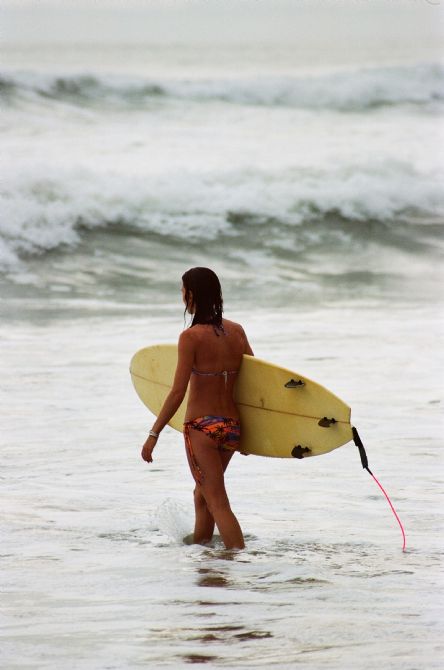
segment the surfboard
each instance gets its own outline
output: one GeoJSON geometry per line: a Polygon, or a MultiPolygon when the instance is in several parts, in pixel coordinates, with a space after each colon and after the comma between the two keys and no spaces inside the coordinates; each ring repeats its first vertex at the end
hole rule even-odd
{"type": "MultiPolygon", "coordinates": [[[[350,407],[338,397],[321,385],[296,372],[248,355],[244,355],[235,388],[235,399],[241,417],[241,435],[240,452],[267,457],[290,458],[304,458],[325,454],[353,440],[350,407]]],[[[164,344],[145,347],[136,352],[130,361],[130,374],[135,389],[142,402],[157,416],[172,386],[178,355],[177,345],[164,344]]],[[[168,424],[176,430],[182,431],[187,401],[188,391],[182,404],[168,424]]]]}

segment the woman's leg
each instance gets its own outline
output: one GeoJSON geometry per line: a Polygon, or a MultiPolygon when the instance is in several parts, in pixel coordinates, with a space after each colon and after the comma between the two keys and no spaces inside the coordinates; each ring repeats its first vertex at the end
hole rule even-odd
{"type": "MultiPolygon", "coordinates": [[[[189,436],[192,443],[192,449],[194,457],[202,473],[202,481],[199,485],[200,493],[204,499],[209,513],[214,519],[226,548],[244,548],[244,541],[241,529],[237,520],[230,507],[224,484],[224,465],[227,466],[232,454],[218,451],[215,447],[214,440],[198,430],[190,429],[189,436]]],[[[202,529],[208,534],[209,524],[202,529]]],[[[202,513],[201,519],[204,525],[204,518],[202,513]]],[[[206,515],[206,524],[210,518],[206,515]]]]}
{"type": "MultiPolygon", "coordinates": [[[[199,484],[196,484],[194,491],[195,521],[194,536],[194,542],[202,544],[210,541],[213,537],[215,522],[213,517],[209,510],[203,493],[199,484]]],[[[228,451],[218,451],[217,452],[221,462],[223,471],[224,473],[234,452],[228,451]]]]}
{"type": "Polygon", "coordinates": [[[196,484],[194,491],[195,523],[193,539],[194,537],[194,543],[201,544],[207,543],[212,539],[215,523],[214,519],[209,510],[199,484],[196,484]]]}

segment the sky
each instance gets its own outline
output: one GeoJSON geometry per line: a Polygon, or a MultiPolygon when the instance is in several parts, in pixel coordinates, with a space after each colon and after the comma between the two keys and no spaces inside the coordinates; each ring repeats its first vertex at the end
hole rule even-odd
{"type": "Polygon", "coordinates": [[[259,42],[288,43],[315,33],[338,40],[347,39],[351,29],[355,39],[371,40],[379,33],[385,40],[421,40],[435,44],[437,51],[444,37],[444,9],[442,0],[2,0],[0,8],[1,39],[3,44],[68,43],[146,43],[157,44],[180,43],[226,43],[259,42]]]}

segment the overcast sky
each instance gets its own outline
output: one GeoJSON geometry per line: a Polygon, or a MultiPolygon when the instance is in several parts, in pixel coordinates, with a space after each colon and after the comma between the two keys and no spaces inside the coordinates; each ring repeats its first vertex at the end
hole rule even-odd
{"type": "Polygon", "coordinates": [[[310,34],[330,35],[335,39],[347,38],[351,28],[356,38],[370,39],[377,33],[386,40],[422,40],[438,44],[444,37],[444,10],[442,0],[1,0],[0,14],[2,43],[81,42],[181,43],[236,42],[292,42],[299,36],[310,34]]]}

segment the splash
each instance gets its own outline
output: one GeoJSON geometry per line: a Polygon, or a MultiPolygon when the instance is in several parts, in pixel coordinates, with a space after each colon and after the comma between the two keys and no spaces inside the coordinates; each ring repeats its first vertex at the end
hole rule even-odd
{"type": "Polygon", "coordinates": [[[164,535],[168,537],[175,543],[182,544],[185,538],[191,534],[192,516],[188,507],[173,499],[167,498],[160,504],[150,516],[149,527],[153,530],[155,529],[164,535]]]}

